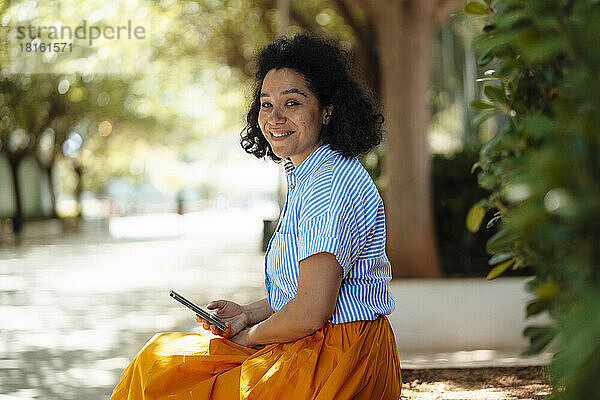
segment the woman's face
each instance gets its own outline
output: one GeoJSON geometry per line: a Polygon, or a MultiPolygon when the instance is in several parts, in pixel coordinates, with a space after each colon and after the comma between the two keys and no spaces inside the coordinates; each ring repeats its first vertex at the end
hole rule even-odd
{"type": "Polygon", "coordinates": [[[309,90],[302,75],[291,68],[271,69],[266,75],[263,81],[260,96],[261,105],[258,120],[262,133],[269,143],[275,155],[281,158],[289,157],[296,167],[313,151],[320,146],[319,135],[322,124],[327,124],[329,120],[328,112],[332,108],[321,108],[316,96],[309,90]]]}

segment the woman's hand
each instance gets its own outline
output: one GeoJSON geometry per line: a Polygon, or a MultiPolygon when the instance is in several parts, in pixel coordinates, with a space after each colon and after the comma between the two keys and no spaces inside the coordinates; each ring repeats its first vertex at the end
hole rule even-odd
{"type": "Polygon", "coordinates": [[[203,324],[204,329],[212,331],[213,334],[225,337],[226,338],[230,338],[236,335],[248,325],[250,320],[246,310],[239,304],[226,300],[216,300],[218,301],[213,301],[207,305],[207,308],[211,310],[217,310],[211,314],[226,325],[226,329],[222,331],[196,314],[196,319],[198,322],[203,324]]]}

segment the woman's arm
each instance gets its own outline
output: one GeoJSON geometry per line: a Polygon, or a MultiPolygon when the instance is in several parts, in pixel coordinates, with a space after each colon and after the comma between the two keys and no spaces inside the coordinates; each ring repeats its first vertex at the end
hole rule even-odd
{"type": "Polygon", "coordinates": [[[247,305],[242,306],[248,318],[247,325],[253,325],[258,323],[266,319],[271,315],[273,311],[270,306],[267,298],[263,298],[263,299],[247,305]]]}
{"type": "Polygon", "coordinates": [[[253,346],[264,344],[286,342],[293,341],[306,336],[321,328],[331,316],[335,308],[342,279],[342,268],[333,254],[322,252],[311,256],[301,261],[299,267],[298,289],[296,296],[285,305],[282,309],[263,321],[241,332],[244,337],[240,338],[242,344],[253,346]]]}

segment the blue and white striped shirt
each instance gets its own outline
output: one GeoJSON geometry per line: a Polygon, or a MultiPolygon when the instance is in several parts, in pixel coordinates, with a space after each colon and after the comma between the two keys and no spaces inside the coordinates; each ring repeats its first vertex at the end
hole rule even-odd
{"type": "Polygon", "coordinates": [[[396,305],[387,284],[391,279],[391,267],[385,252],[386,231],[383,202],[372,180],[357,158],[346,158],[326,144],[314,151],[296,167],[287,158],[285,165],[288,186],[287,197],[276,231],[270,240],[265,256],[265,282],[270,306],[276,312],[295,296],[297,289],[299,262],[315,253],[328,252],[334,255],[343,269],[343,278],[335,309],[329,322],[338,323],[376,319],[379,315],[391,313],[396,305]]]}

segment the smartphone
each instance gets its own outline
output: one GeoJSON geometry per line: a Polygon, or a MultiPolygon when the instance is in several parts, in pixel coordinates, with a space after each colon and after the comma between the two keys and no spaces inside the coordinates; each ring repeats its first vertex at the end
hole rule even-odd
{"type": "Polygon", "coordinates": [[[226,327],[224,323],[212,316],[206,311],[172,290],[169,293],[170,296],[179,302],[193,311],[202,318],[218,328],[223,331],[226,327]]]}

